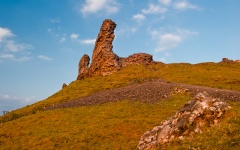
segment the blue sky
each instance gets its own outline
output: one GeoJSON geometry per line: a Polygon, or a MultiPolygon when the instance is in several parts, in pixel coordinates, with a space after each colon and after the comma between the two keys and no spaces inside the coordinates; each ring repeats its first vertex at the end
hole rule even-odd
{"type": "Polygon", "coordinates": [[[219,62],[224,57],[236,60],[240,58],[240,0],[143,0],[53,0],[0,0],[0,68],[1,72],[0,77],[0,111],[7,110],[13,110],[46,98],[61,89],[63,82],[68,84],[76,79],[79,60],[83,54],[87,54],[91,56],[95,41],[101,25],[104,19],[112,19],[117,25],[115,32],[115,39],[113,43],[113,51],[120,56],[125,57],[131,54],[141,52],[152,54],[155,60],[167,63],[188,62],[188,63],[211,62],[219,62]]]}

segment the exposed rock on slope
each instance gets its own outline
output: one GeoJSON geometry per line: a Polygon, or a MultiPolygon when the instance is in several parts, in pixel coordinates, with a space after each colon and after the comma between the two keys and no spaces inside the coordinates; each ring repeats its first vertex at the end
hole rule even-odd
{"type": "Polygon", "coordinates": [[[116,24],[111,20],[108,19],[103,22],[103,23],[95,43],[95,45],[92,56],[92,62],[90,67],[90,71],[91,75],[107,75],[117,71],[118,69],[119,71],[121,64],[120,66],[119,58],[117,55],[113,53],[112,49],[113,47],[112,43],[114,39],[115,35],[114,34],[114,30],[116,26],[116,24]]]}
{"type": "Polygon", "coordinates": [[[126,58],[122,58],[120,59],[122,66],[122,67],[130,65],[135,64],[139,65],[140,64],[146,65],[152,62],[153,60],[152,55],[144,53],[138,53],[136,54],[130,55],[130,56],[126,58]]]}
{"type": "Polygon", "coordinates": [[[205,93],[204,94],[200,93],[195,96],[194,100],[193,100],[184,105],[184,107],[177,112],[176,113],[173,117],[161,123],[161,125],[159,126],[154,127],[151,131],[147,131],[141,138],[140,140],[137,148],[140,150],[150,150],[155,149],[157,145],[160,145],[170,141],[177,138],[184,138],[184,136],[191,135],[202,132],[202,127],[206,124],[217,124],[225,112],[225,111],[231,107],[227,105],[227,104],[219,99],[212,98],[210,97],[205,93]]]}
{"type": "Polygon", "coordinates": [[[78,75],[77,79],[79,80],[85,78],[89,76],[89,66],[88,68],[90,59],[88,55],[84,54],[82,58],[80,59],[78,71],[78,75]]]}
{"type": "Polygon", "coordinates": [[[155,103],[169,98],[173,94],[179,93],[183,93],[187,92],[192,96],[194,96],[200,92],[206,91],[210,96],[215,97],[221,98],[221,100],[228,101],[240,102],[240,92],[236,91],[226,90],[206,87],[200,86],[183,84],[179,83],[169,82],[162,80],[158,79],[154,80],[140,84],[136,84],[132,83],[129,85],[124,87],[113,89],[106,90],[89,95],[85,97],[77,98],[77,99],[66,102],[55,104],[45,108],[45,110],[54,109],[74,107],[84,106],[95,105],[103,104],[109,102],[115,102],[127,99],[133,101],[137,100],[141,100],[141,102],[155,103]]]}
{"type": "Polygon", "coordinates": [[[229,63],[234,62],[240,63],[240,60],[232,60],[227,58],[223,58],[221,62],[225,63],[229,63]]]}
{"type": "Polygon", "coordinates": [[[68,86],[66,85],[68,84],[64,83],[63,82],[62,89],[66,87],[68,86]]]}
{"type": "Polygon", "coordinates": [[[114,34],[114,29],[116,28],[116,24],[111,20],[109,19],[105,19],[107,20],[104,20],[97,38],[95,42],[95,44],[92,56],[92,62],[89,69],[88,64],[90,59],[88,55],[84,54],[80,61],[79,66],[79,71],[78,75],[77,80],[80,80],[90,76],[100,75],[104,76],[109,75],[121,69],[122,67],[134,64],[148,64],[152,62],[153,60],[151,55],[144,53],[133,54],[127,58],[122,58],[117,55],[112,51],[113,47],[112,43],[114,39],[115,35],[114,34]]]}

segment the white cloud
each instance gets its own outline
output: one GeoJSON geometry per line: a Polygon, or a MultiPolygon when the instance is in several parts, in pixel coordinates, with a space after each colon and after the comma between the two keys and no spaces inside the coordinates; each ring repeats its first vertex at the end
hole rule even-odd
{"type": "Polygon", "coordinates": [[[154,30],[150,32],[151,36],[152,36],[153,40],[155,40],[157,44],[155,51],[157,52],[164,51],[177,47],[183,40],[193,35],[197,35],[198,33],[193,31],[185,30],[176,28],[174,29],[166,29],[154,30]]]}
{"type": "Polygon", "coordinates": [[[6,41],[5,46],[5,50],[12,52],[18,52],[24,50],[31,49],[32,47],[32,45],[27,44],[23,43],[19,43],[21,44],[14,42],[16,41],[11,40],[7,40],[9,41],[6,41]]]}
{"type": "Polygon", "coordinates": [[[6,28],[1,28],[0,26],[0,42],[4,41],[2,40],[8,37],[14,36],[14,35],[10,30],[6,28]]]}
{"type": "Polygon", "coordinates": [[[81,11],[84,15],[92,13],[96,13],[100,11],[105,11],[110,14],[118,12],[120,8],[118,2],[117,4],[117,0],[86,0],[84,5],[82,6],[81,11]]]}
{"type": "Polygon", "coordinates": [[[0,56],[0,60],[4,60],[3,59],[7,60],[20,61],[26,61],[30,59],[30,57],[23,56],[19,57],[14,56],[16,55],[10,54],[1,54],[0,56]]]}
{"type": "Polygon", "coordinates": [[[182,40],[182,37],[178,35],[168,33],[166,34],[165,34],[161,36],[160,37],[158,45],[158,48],[154,51],[159,52],[157,51],[162,51],[176,47],[182,40]]]}
{"type": "Polygon", "coordinates": [[[79,42],[83,44],[90,45],[95,44],[96,39],[87,39],[86,40],[82,40],[79,42]]]}
{"type": "Polygon", "coordinates": [[[16,57],[14,55],[10,54],[2,54],[1,53],[0,58],[5,59],[14,59],[16,57]]]}
{"type": "Polygon", "coordinates": [[[12,60],[19,61],[26,61],[30,59],[30,57],[23,56],[21,57],[15,58],[12,60]]]}
{"type": "Polygon", "coordinates": [[[160,0],[158,1],[164,5],[170,5],[170,4],[172,0],[160,0]]]}
{"type": "Polygon", "coordinates": [[[53,60],[51,58],[43,55],[38,55],[37,57],[42,60],[48,60],[46,61],[53,60]]]}
{"type": "Polygon", "coordinates": [[[36,97],[32,96],[26,96],[22,97],[6,94],[0,94],[0,103],[1,103],[0,107],[0,111],[9,111],[14,110],[21,107],[28,105],[36,101],[36,97]]]}
{"type": "Polygon", "coordinates": [[[79,35],[80,34],[72,33],[70,36],[71,39],[78,39],[79,35]]]}
{"type": "Polygon", "coordinates": [[[136,21],[141,21],[145,19],[145,16],[142,14],[137,14],[133,16],[133,19],[136,21]]]}
{"type": "Polygon", "coordinates": [[[142,9],[142,13],[145,14],[153,14],[164,13],[168,10],[167,9],[161,6],[152,4],[153,3],[150,3],[147,9],[142,9]]]}
{"type": "Polygon", "coordinates": [[[174,3],[174,8],[179,10],[183,10],[190,9],[200,10],[201,9],[197,6],[188,2],[187,0],[184,0],[180,1],[174,3]]]}
{"type": "Polygon", "coordinates": [[[30,57],[23,55],[28,55],[31,53],[27,51],[25,51],[33,48],[33,46],[25,43],[19,43],[14,40],[12,40],[12,37],[16,36],[10,30],[6,28],[1,28],[0,26],[0,46],[3,50],[3,51],[0,55],[0,61],[2,62],[4,60],[21,61],[25,61],[30,59],[30,57]]]}
{"type": "Polygon", "coordinates": [[[62,37],[59,42],[62,43],[66,41],[66,38],[64,37],[62,37]]]}
{"type": "Polygon", "coordinates": [[[126,36],[127,36],[132,33],[135,33],[138,29],[138,27],[136,26],[133,27],[129,26],[123,26],[119,28],[117,28],[117,30],[115,32],[116,37],[115,37],[116,39],[118,35],[122,34],[126,36]]]}

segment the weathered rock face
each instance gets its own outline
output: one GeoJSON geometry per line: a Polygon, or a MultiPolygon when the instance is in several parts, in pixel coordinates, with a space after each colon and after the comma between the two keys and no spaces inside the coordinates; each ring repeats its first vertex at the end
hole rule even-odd
{"type": "Polygon", "coordinates": [[[80,80],[84,78],[89,77],[89,65],[90,57],[86,54],[84,54],[80,60],[79,64],[78,75],[77,80],[80,80]]]}
{"type": "Polygon", "coordinates": [[[90,68],[90,74],[93,75],[104,75],[102,76],[108,75],[114,72],[115,72],[121,68],[121,66],[119,62],[119,57],[115,54],[114,54],[112,50],[113,46],[112,43],[114,39],[115,35],[114,34],[114,30],[116,26],[116,25],[112,20],[108,19],[103,22],[103,23],[95,43],[95,45],[92,56],[92,62],[90,68]]]}
{"type": "Polygon", "coordinates": [[[130,55],[129,57],[125,58],[121,58],[121,63],[123,68],[124,67],[130,65],[137,64],[137,65],[141,64],[143,65],[147,65],[153,61],[152,55],[144,53],[138,53],[136,54],[130,55]]]}
{"type": "Polygon", "coordinates": [[[82,57],[79,63],[79,68],[77,80],[79,80],[83,79],[87,77],[98,75],[104,76],[109,75],[121,69],[122,67],[134,64],[141,64],[146,65],[152,62],[153,60],[151,55],[144,53],[133,54],[126,58],[122,58],[117,55],[113,53],[113,47],[112,43],[114,39],[115,35],[114,34],[114,30],[116,27],[116,25],[112,20],[108,19],[104,21],[103,22],[100,31],[96,40],[95,45],[92,56],[92,62],[89,69],[88,65],[90,60],[90,58],[86,54],[82,57]]]}
{"type": "Polygon", "coordinates": [[[208,124],[213,125],[219,122],[219,121],[225,112],[225,111],[231,107],[227,105],[227,104],[219,99],[212,98],[210,97],[205,93],[204,94],[200,93],[199,93],[193,100],[184,105],[184,107],[177,112],[176,113],[173,117],[161,123],[161,125],[159,126],[154,127],[151,131],[147,131],[141,138],[140,140],[137,148],[140,150],[151,150],[156,148],[156,145],[161,145],[174,139],[179,138],[181,139],[185,137],[185,136],[192,135],[196,133],[200,133],[202,132],[201,128],[207,123],[208,124]]]}

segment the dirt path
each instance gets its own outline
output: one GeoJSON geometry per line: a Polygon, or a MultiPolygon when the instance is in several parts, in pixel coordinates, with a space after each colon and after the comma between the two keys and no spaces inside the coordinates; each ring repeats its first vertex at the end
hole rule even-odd
{"type": "Polygon", "coordinates": [[[143,102],[150,102],[152,103],[160,101],[164,99],[167,99],[171,93],[176,92],[182,92],[186,91],[190,93],[193,97],[197,93],[206,91],[210,96],[220,98],[226,101],[240,101],[240,92],[237,91],[225,90],[201,86],[191,85],[179,83],[170,82],[170,83],[163,80],[158,79],[140,84],[134,84],[119,88],[107,90],[89,95],[85,97],[80,98],[70,101],[53,105],[44,109],[48,110],[51,109],[64,108],[81,106],[88,105],[93,105],[102,104],[108,102],[115,102],[117,101],[126,99],[134,101],[135,100],[139,100],[143,102]]]}

